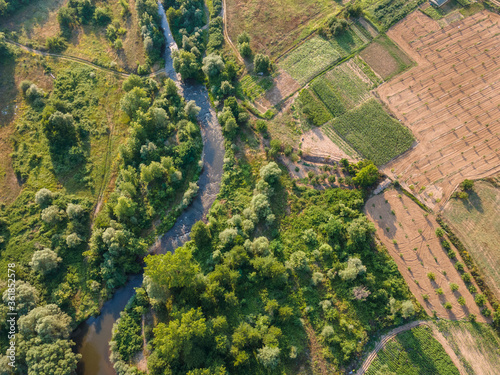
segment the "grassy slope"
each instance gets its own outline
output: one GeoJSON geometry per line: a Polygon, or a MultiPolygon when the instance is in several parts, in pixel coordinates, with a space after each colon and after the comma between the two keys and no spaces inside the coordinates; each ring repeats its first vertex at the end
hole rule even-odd
{"type": "Polygon", "coordinates": [[[499,213],[500,193],[499,187],[485,181],[477,181],[474,187],[474,191],[470,193],[468,200],[451,199],[447,204],[444,211],[445,218],[450,222],[459,238],[465,245],[495,294],[500,298],[500,249],[497,247],[500,242],[500,217],[499,213]]]}

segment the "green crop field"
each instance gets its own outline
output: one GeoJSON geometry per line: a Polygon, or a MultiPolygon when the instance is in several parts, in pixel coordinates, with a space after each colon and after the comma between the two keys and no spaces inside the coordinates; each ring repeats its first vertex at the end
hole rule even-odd
{"type": "Polygon", "coordinates": [[[356,73],[353,69],[358,68],[350,61],[334,68],[325,74],[325,80],[340,96],[344,106],[348,109],[352,109],[370,97],[369,91],[373,83],[360,69],[356,73]]]}
{"type": "Polygon", "coordinates": [[[273,86],[273,81],[271,77],[261,77],[251,74],[245,74],[238,82],[237,90],[241,90],[244,95],[252,100],[254,100],[262,95],[273,86]]]}
{"type": "Polygon", "coordinates": [[[395,23],[402,19],[414,10],[421,4],[425,2],[425,0],[390,0],[374,1],[366,0],[362,2],[366,7],[365,12],[368,19],[378,26],[382,30],[386,30],[395,23]]]}
{"type": "Polygon", "coordinates": [[[350,54],[363,45],[363,41],[353,31],[350,30],[333,39],[329,40],[316,36],[308,40],[287,54],[279,63],[280,67],[289,73],[298,83],[302,85],[308,82],[318,74],[340,59],[350,54]]]}
{"type": "Polygon", "coordinates": [[[314,94],[310,89],[305,89],[300,92],[299,99],[303,112],[311,123],[316,126],[320,126],[327,122],[332,118],[331,114],[325,106],[314,94]]]}
{"type": "Polygon", "coordinates": [[[332,114],[335,117],[339,116],[346,112],[346,109],[342,102],[340,96],[340,92],[334,91],[328,82],[324,79],[324,75],[311,83],[312,88],[316,94],[325,105],[332,114]]]}
{"type": "Polygon", "coordinates": [[[432,330],[428,327],[418,327],[399,334],[387,343],[384,349],[378,352],[377,356],[367,371],[367,375],[395,374],[400,375],[450,375],[459,374],[458,370],[439,342],[432,337],[432,330]]]}
{"type": "Polygon", "coordinates": [[[407,150],[413,144],[414,140],[410,130],[402,125],[396,120],[389,116],[382,106],[375,99],[371,99],[358,107],[333,120],[324,126],[333,129],[348,143],[358,152],[364,157],[371,160],[377,165],[382,165],[407,150]]]}

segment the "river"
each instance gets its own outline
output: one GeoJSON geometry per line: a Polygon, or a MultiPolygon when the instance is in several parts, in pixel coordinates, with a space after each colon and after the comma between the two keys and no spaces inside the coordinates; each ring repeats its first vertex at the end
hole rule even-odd
{"type": "MultiPolygon", "coordinates": [[[[171,229],[161,237],[153,249],[155,253],[164,253],[168,251],[173,251],[188,240],[192,225],[205,217],[216,198],[219,191],[223,172],[224,148],[224,141],[220,125],[217,119],[215,110],[211,106],[205,86],[198,83],[188,82],[182,82],[174,68],[171,54],[177,47],[171,33],[162,4],[159,1],[159,13],[162,18],[162,26],[166,40],[165,63],[165,70],[168,76],[175,81],[186,100],[194,100],[201,109],[198,118],[201,128],[204,147],[202,157],[204,166],[198,182],[200,188],[198,194],[189,207],[185,210],[171,229]]],[[[80,375],[117,375],[109,359],[109,342],[111,338],[112,327],[134,292],[134,289],[142,284],[142,275],[133,275],[125,286],[116,291],[113,297],[103,305],[100,315],[89,319],[80,325],[74,333],[73,338],[77,344],[77,351],[83,355],[76,372],[80,375]]]]}

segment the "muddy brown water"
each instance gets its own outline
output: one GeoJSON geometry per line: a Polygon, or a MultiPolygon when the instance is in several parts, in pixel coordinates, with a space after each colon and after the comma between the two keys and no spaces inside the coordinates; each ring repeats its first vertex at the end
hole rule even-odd
{"type": "MultiPolygon", "coordinates": [[[[174,69],[171,54],[177,47],[170,31],[163,7],[159,2],[159,13],[162,18],[162,26],[166,40],[165,65],[166,74],[175,81],[186,100],[194,100],[201,109],[198,117],[201,127],[203,142],[203,169],[198,182],[200,188],[198,194],[189,207],[184,211],[171,229],[161,237],[155,247],[155,252],[162,253],[173,251],[188,240],[192,225],[206,216],[220,189],[223,170],[224,150],[224,141],[215,111],[212,107],[205,87],[198,83],[182,82],[174,69]]],[[[116,373],[109,359],[110,352],[109,345],[111,338],[113,325],[116,321],[137,287],[142,284],[142,274],[129,277],[128,283],[123,287],[117,290],[112,298],[103,305],[100,316],[90,318],[81,324],[73,334],[73,339],[76,343],[76,351],[82,355],[77,371],[78,375],[115,375],[116,373]]]]}

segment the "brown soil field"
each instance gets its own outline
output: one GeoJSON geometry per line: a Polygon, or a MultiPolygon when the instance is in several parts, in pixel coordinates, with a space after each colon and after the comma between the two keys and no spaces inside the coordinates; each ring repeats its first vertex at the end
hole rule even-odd
{"type": "Polygon", "coordinates": [[[398,65],[396,61],[389,53],[384,47],[377,43],[372,43],[359,54],[371,68],[384,79],[388,77],[396,71],[398,67],[398,65]]]}
{"type": "Polygon", "coordinates": [[[301,140],[302,146],[302,151],[307,155],[323,157],[328,158],[339,161],[340,159],[345,158],[351,161],[355,161],[338,147],[329,137],[324,134],[320,128],[314,128],[302,134],[301,140]]]}
{"type": "Polygon", "coordinates": [[[273,78],[273,87],[266,92],[264,96],[259,98],[256,100],[257,104],[261,106],[267,110],[281,102],[300,89],[300,85],[286,72],[280,68],[278,75],[273,78]]]}
{"type": "Polygon", "coordinates": [[[435,234],[435,229],[439,227],[435,219],[431,214],[427,215],[418,205],[405,195],[392,188],[371,198],[366,203],[365,210],[368,217],[375,223],[377,236],[393,258],[397,265],[399,270],[407,282],[411,291],[428,314],[432,316],[432,311],[436,311],[437,316],[448,319],[455,320],[464,319],[470,314],[475,314],[480,322],[488,321],[481,313],[466,285],[461,278],[460,274],[454,267],[455,261],[461,261],[458,251],[454,249],[457,255],[457,260],[451,260],[441,245],[439,238],[435,234]],[[452,293],[449,283],[456,283],[459,287],[458,291],[452,293]],[[464,297],[466,302],[465,306],[460,306],[457,300],[460,296],[464,297]],[[453,305],[450,311],[442,306],[445,302],[449,302],[453,305]],[[435,281],[431,281],[427,276],[431,271],[435,276],[435,281]],[[441,287],[444,294],[438,295],[436,290],[441,287]],[[426,293],[429,297],[426,302],[423,297],[426,293]]]}
{"type": "Polygon", "coordinates": [[[337,5],[333,2],[328,0],[305,0],[301,1],[285,0],[226,0],[228,33],[232,41],[236,44],[237,36],[244,31],[248,32],[251,38],[251,47],[256,52],[269,54],[271,58],[275,58],[312,32],[314,30],[307,28],[310,22],[323,16],[334,12],[337,5]]]}
{"type": "Polygon", "coordinates": [[[478,179],[500,171],[499,135],[500,125],[500,65],[497,58],[500,48],[500,15],[484,11],[451,24],[441,29],[436,22],[417,11],[412,13],[387,33],[412,58],[417,61],[418,66],[382,85],[377,90],[379,95],[393,113],[411,129],[419,145],[385,166],[384,173],[400,177],[402,185],[410,190],[431,208],[441,208],[459,183],[466,178],[478,179]]]}
{"type": "Polygon", "coordinates": [[[472,192],[469,193],[469,199],[465,200],[455,199],[450,199],[444,208],[443,215],[455,233],[463,243],[479,268],[492,292],[500,299],[500,190],[500,186],[486,181],[477,181],[472,192]]]}

